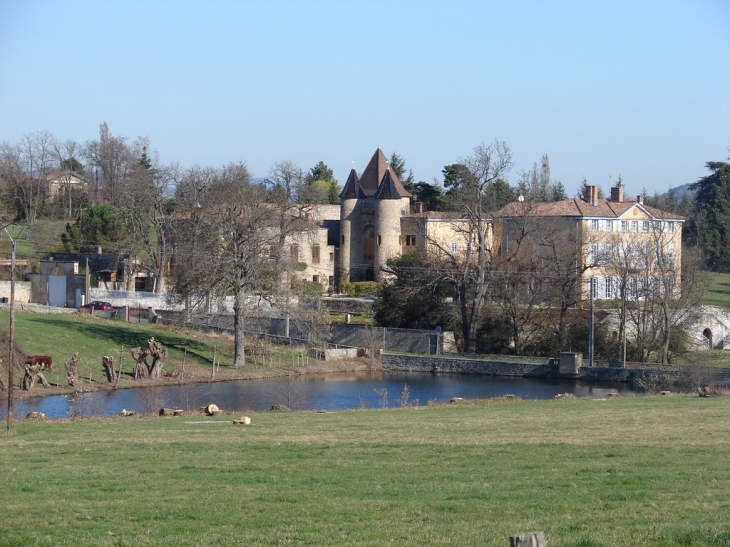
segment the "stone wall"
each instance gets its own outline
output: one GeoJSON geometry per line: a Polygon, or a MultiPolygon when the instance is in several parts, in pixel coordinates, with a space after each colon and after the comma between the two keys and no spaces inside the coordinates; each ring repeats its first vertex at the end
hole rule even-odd
{"type": "Polygon", "coordinates": [[[488,375],[522,377],[551,377],[553,368],[547,364],[534,364],[505,361],[441,357],[411,356],[388,354],[383,354],[382,359],[384,368],[389,370],[415,372],[429,372],[488,375]]]}
{"type": "MultiPolygon", "coordinates": [[[[559,377],[557,367],[550,364],[534,364],[495,359],[470,359],[445,357],[413,356],[383,354],[382,361],[385,369],[398,371],[451,373],[462,374],[474,374],[521,377],[559,377]]],[[[585,381],[635,383],[640,380],[649,384],[682,386],[691,389],[697,386],[711,384],[718,387],[730,388],[730,370],[724,369],[660,366],[646,365],[642,368],[581,367],[579,375],[563,376],[585,381]]]]}
{"type": "MultiPolygon", "coordinates": [[[[30,302],[31,296],[31,283],[24,281],[15,281],[15,302],[30,302]]],[[[0,301],[4,301],[6,298],[8,303],[10,301],[11,285],[11,281],[0,281],[0,301]]]]}

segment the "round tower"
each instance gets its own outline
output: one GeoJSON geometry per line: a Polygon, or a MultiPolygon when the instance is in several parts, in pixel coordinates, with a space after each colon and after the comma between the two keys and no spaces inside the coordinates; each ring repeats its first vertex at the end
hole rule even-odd
{"type": "Polygon", "coordinates": [[[383,271],[388,259],[400,256],[401,252],[401,218],[409,204],[408,198],[411,196],[405,191],[395,175],[391,174],[389,167],[384,175],[378,191],[375,196],[376,228],[375,257],[374,264],[376,281],[383,282],[385,277],[383,271]]]}
{"type": "Polygon", "coordinates": [[[344,188],[340,195],[340,238],[339,245],[340,249],[339,256],[340,260],[339,269],[339,278],[340,282],[349,282],[352,265],[353,239],[353,227],[357,230],[361,223],[360,218],[358,204],[361,194],[358,176],[354,168],[352,168],[344,188]]]}

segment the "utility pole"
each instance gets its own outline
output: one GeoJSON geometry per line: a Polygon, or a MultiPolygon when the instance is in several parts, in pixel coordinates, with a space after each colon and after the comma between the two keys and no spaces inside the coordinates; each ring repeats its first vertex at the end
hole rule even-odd
{"type": "Polygon", "coordinates": [[[593,368],[594,362],[594,285],[595,279],[590,277],[590,313],[589,322],[590,326],[589,343],[589,366],[593,368]]]}
{"type": "Polygon", "coordinates": [[[8,371],[8,399],[7,422],[7,429],[9,433],[12,429],[13,418],[14,372],[14,311],[15,289],[15,269],[16,243],[19,236],[25,232],[27,240],[28,229],[16,223],[9,223],[2,227],[2,228],[11,240],[11,280],[9,332],[9,348],[8,371]],[[10,227],[18,228],[14,237],[8,229],[10,227]]]}

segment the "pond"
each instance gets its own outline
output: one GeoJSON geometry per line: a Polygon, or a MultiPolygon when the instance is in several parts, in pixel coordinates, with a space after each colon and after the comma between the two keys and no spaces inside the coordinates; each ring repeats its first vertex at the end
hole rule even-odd
{"type": "Polygon", "coordinates": [[[38,397],[26,400],[15,400],[15,418],[22,418],[32,411],[42,412],[50,418],[63,418],[73,416],[108,416],[120,413],[124,409],[143,414],[154,414],[162,407],[186,410],[194,410],[211,403],[226,411],[267,411],[274,405],[285,405],[295,410],[336,410],[364,408],[398,407],[407,399],[410,405],[448,402],[452,397],[475,398],[493,398],[511,394],[524,399],[549,399],[560,393],[570,393],[578,397],[603,397],[609,393],[618,393],[623,396],[643,396],[642,390],[625,384],[600,384],[566,380],[498,377],[475,375],[436,375],[423,373],[376,372],[372,373],[341,373],[255,380],[130,389],[84,393],[68,396],[38,397]]]}

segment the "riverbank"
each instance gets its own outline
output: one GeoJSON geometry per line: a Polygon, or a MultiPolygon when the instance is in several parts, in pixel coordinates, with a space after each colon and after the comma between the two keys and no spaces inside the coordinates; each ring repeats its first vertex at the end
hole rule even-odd
{"type": "Polygon", "coordinates": [[[206,418],[199,416],[67,420],[47,422],[19,420],[0,444],[0,466],[7,473],[0,485],[0,498],[12,501],[13,508],[0,523],[0,535],[7,545],[155,545],[160,547],[195,545],[292,545],[351,546],[394,545],[426,547],[467,545],[504,546],[511,534],[544,530],[548,545],[586,545],[612,547],[630,545],[717,546],[730,544],[730,510],[726,501],[730,486],[726,455],[730,449],[730,397],[704,399],[694,396],[660,397],[497,402],[481,401],[394,410],[367,410],[338,412],[250,413],[251,426],[234,425],[232,417],[206,418]]]}
{"type": "MultiPolygon", "coordinates": [[[[356,358],[331,361],[318,361],[307,354],[306,348],[294,345],[278,346],[265,344],[253,337],[246,341],[246,366],[233,368],[233,337],[225,333],[202,331],[184,327],[126,323],[84,313],[60,314],[56,315],[19,311],[15,315],[16,364],[22,364],[26,355],[47,355],[53,357],[53,371],[42,373],[51,387],[45,388],[38,383],[29,391],[22,391],[23,367],[16,368],[14,398],[26,398],[104,390],[221,382],[298,375],[320,374],[378,369],[381,363],[370,359],[356,358]],[[169,353],[164,369],[165,376],[155,380],[144,379],[134,380],[133,373],[135,364],[130,354],[130,347],[147,347],[147,340],[153,336],[169,353]],[[64,364],[74,352],[78,352],[77,374],[80,382],[76,387],[68,386],[67,376],[64,364]],[[102,363],[103,356],[114,356],[116,371],[122,371],[118,382],[108,382],[102,363]]],[[[2,355],[7,355],[8,313],[0,311],[0,347],[5,346],[2,355]]],[[[7,378],[7,357],[0,364],[0,373],[3,379],[7,378]]],[[[6,391],[0,393],[0,399],[8,399],[6,391]]]]}

